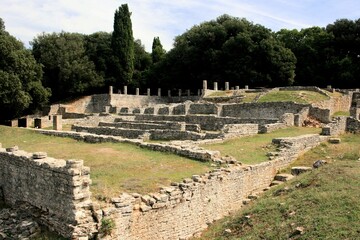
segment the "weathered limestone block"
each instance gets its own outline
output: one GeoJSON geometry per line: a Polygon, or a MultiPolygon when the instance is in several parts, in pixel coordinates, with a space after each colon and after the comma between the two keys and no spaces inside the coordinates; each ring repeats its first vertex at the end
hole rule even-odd
{"type": "Polygon", "coordinates": [[[339,138],[329,138],[328,142],[333,144],[337,144],[341,143],[341,139],[339,138]]]}
{"type": "Polygon", "coordinates": [[[145,114],[154,114],[155,110],[154,107],[147,107],[149,108],[145,108],[144,113],[145,114]]]}
{"type": "Polygon", "coordinates": [[[296,176],[301,174],[312,170],[312,168],[311,167],[299,166],[297,167],[292,167],[291,170],[291,174],[296,176]]]}

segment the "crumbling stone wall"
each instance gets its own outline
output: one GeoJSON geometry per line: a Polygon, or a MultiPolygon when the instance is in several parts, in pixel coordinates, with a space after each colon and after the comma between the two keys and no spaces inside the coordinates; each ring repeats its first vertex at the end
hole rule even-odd
{"type": "Polygon", "coordinates": [[[343,116],[339,117],[337,117],[333,119],[331,123],[328,124],[322,128],[322,135],[329,135],[327,136],[335,135],[339,135],[345,133],[347,126],[347,117],[343,116]]]}
{"type": "Polygon", "coordinates": [[[0,143],[0,186],[5,203],[15,207],[19,203],[24,202],[39,209],[41,213],[40,218],[43,224],[67,238],[77,239],[81,237],[85,239],[92,236],[97,230],[97,226],[92,217],[91,209],[92,203],[90,199],[90,195],[89,186],[91,182],[89,172],[89,168],[83,166],[83,160],[61,160],[47,157],[46,153],[28,153],[20,150],[16,147],[6,148],[2,148],[0,143]]]}
{"type": "Polygon", "coordinates": [[[299,104],[291,102],[267,102],[265,103],[254,103],[232,104],[224,104],[222,107],[222,111],[221,116],[226,117],[237,117],[247,119],[261,119],[265,118],[272,119],[279,119],[283,114],[287,113],[291,113],[295,114],[299,112],[304,108],[308,106],[304,104],[299,104]]]}
{"type": "Polygon", "coordinates": [[[242,207],[245,199],[262,191],[269,186],[278,170],[285,167],[303,152],[317,145],[326,139],[318,135],[313,135],[305,135],[300,137],[279,139],[275,140],[281,150],[277,158],[272,161],[250,166],[232,165],[227,168],[216,169],[202,175],[195,175],[191,178],[185,179],[180,183],[174,183],[169,187],[164,187],[158,192],[145,195],[133,194],[123,194],[112,199],[113,206],[106,209],[108,216],[116,221],[116,231],[113,238],[120,239],[139,239],[143,240],[150,239],[188,239],[207,228],[208,224],[242,207]]]}
{"type": "Polygon", "coordinates": [[[352,118],[354,117],[351,117],[347,118],[346,128],[348,129],[345,129],[349,132],[356,133],[360,133],[360,120],[358,119],[352,118]]]}

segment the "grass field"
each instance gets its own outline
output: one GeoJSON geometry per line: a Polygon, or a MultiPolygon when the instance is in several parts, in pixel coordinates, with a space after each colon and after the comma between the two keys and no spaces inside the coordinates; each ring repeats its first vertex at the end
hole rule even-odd
{"type": "Polygon", "coordinates": [[[302,156],[294,165],[300,165],[311,166],[315,160],[325,158],[329,163],[323,167],[301,175],[290,181],[267,192],[256,201],[245,207],[241,211],[214,224],[204,233],[201,239],[297,239],[359,239],[360,233],[360,206],[359,202],[360,196],[360,135],[347,134],[342,136],[342,143],[337,145],[325,143],[302,156]]]}
{"type": "Polygon", "coordinates": [[[260,134],[252,136],[239,138],[228,140],[222,143],[203,145],[201,146],[210,150],[216,150],[220,151],[222,156],[229,155],[235,157],[239,161],[246,164],[254,164],[266,161],[268,160],[266,153],[275,150],[275,146],[271,143],[273,138],[284,137],[290,137],[302,135],[307,134],[320,133],[321,129],[316,128],[290,127],[292,128],[283,129],[275,131],[270,133],[264,134],[260,134]]]}
{"type": "Polygon", "coordinates": [[[272,91],[261,97],[260,98],[258,102],[275,102],[290,101],[298,103],[302,103],[307,104],[321,101],[325,100],[329,100],[329,97],[326,96],[316,92],[310,91],[272,91]]]}
{"type": "Polygon", "coordinates": [[[152,151],[128,144],[112,143],[90,144],[78,141],[68,138],[62,138],[46,136],[27,129],[15,128],[0,126],[0,141],[4,147],[9,147],[17,144],[21,150],[25,150],[29,152],[43,151],[48,153],[48,156],[63,159],[84,159],[84,165],[91,167],[91,178],[93,182],[91,189],[93,196],[100,198],[108,197],[112,197],[123,191],[130,192],[146,193],[158,190],[159,186],[167,186],[173,181],[178,181],[196,174],[204,173],[211,169],[210,164],[196,161],[181,157],[176,155],[152,151]]]}

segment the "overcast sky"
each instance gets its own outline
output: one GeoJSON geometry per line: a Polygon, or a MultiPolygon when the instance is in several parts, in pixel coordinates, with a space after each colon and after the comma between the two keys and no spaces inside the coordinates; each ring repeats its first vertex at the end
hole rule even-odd
{"type": "Polygon", "coordinates": [[[131,0],[127,1],[111,0],[0,0],[0,17],[5,22],[6,30],[23,42],[28,47],[31,40],[39,34],[65,31],[89,34],[99,31],[111,32],[113,27],[113,18],[115,10],[122,4],[127,3],[132,14],[131,18],[133,26],[134,38],[140,39],[148,51],[151,51],[152,42],[154,37],[159,36],[164,48],[168,50],[172,48],[174,38],[192,27],[205,21],[212,20],[223,14],[244,18],[256,24],[260,24],[275,31],[285,28],[290,29],[299,29],[314,26],[324,27],[338,19],[345,18],[353,20],[360,18],[360,0],[206,0],[131,0]]]}

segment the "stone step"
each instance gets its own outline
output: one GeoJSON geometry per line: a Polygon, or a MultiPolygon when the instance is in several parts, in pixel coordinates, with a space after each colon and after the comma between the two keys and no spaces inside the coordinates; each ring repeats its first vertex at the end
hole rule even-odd
{"type": "Polygon", "coordinates": [[[312,169],[311,167],[299,166],[295,167],[292,167],[291,170],[291,174],[295,176],[296,176],[305,172],[311,171],[312,169]]]}
{"type": "Polygon", "coordinates": [[[285,182],[274,180],[276,181],[274,181],[269,185],[272,186],[276,186],[284,183],[285,182]]]}
{"type": "Polygon", "coordinates": [[[277,174],[274,179],[278,181],[285,182],[291,180],[293,177],[294,179],[294,176],[290,174],[285,174],[285,173],[283,174],[277,174]]]}

